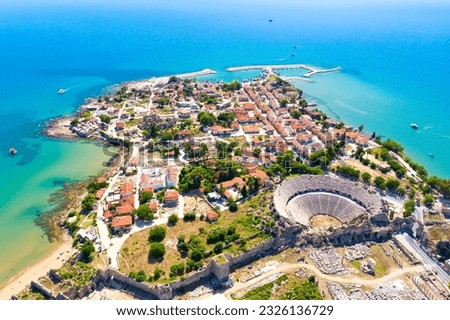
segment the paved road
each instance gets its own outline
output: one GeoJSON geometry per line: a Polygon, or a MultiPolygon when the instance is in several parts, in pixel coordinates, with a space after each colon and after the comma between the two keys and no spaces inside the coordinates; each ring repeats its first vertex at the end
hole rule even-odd
{"type": "Polygon", "coordinates": [[[404,234],[394,236],[400,241],[400,243],[404,246],[420,261],[422,262],[426,269],[430,269],[436,272],[437,276],[441,281],[446,287],[450,282],[450,275],[437,264],[419,245],[413,238],[408,235],[409,234],[404,233],[404,234]]]}

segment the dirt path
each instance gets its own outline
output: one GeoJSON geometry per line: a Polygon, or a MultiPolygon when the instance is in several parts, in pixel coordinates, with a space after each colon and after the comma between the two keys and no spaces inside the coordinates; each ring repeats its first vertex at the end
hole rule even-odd
{"type": "Polygon", "coordinates": [[[398,269],[381,278],[367,279],[361,279],[355,276],[345,277],[347,276],[331,275],[323,274],[318,268],[310,264],[301,263],[293,264],[282,263],[274,269],[255,278],[243,283],[239,282],[237,283],[231,288],[222,293],[227,296],[238,291],[245,289],[254,285],[266,278],[271,276],[277,273],[293,271],[301,268],[309,270],[313,272],[318,280],[331,281],[339,283],[354,284],[358,284],[368,286],[374,286],[385,283],[398,278],[400,276],[410,272],[424,271],[423,270],[422,266],[418,266],[402,269],[398,269]]]}

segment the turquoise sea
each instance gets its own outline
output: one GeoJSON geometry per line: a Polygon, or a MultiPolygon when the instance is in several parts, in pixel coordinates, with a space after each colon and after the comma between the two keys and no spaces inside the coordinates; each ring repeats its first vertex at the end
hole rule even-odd
{"type": "MultiPolygon", "coordinates": [[[[320,108],[331,116],[355,126],[363,124],[366,130],[399,140],[413,159],[425,165],[430,173],[450,179],[450,101],[448,97],[450,80],[450,4],[409,0],[367,1],[346,0],[338,3],[324,0],[314,2],[287,0],[146,1],[136,0],[126,2],[97,0],[27,1],[1,0],[0,5],[0,230],[0,284],[47,253],[51,248],[42,230],[33,223],[37,215],[52,208],[47,201],[50,195],[61,188],[61,181],[76,181],[97,173],[102,169],[101,162],[107,158],[100,147],[90,144],[50,140],[39,134],[44,120],[72,112],[88,97],[101,94],[107,86],[124,81],[199,70],[208,67],[220,72],[214,79],[252,78],[253,73],[231,74],[224,71],[227,66],[255,64],[303,63],[326,67],[342,66],[342,73],[316,75],[312,83],[296,82],[309,98],[317,101],[320,108]],[[7,152],[12,145],[19,151],[13,158],[7,152]],[[58,88],[70,89],[63,95],[57,95],[58,88]],[[412,130],[409,125],[414,122],[419,125],[419,130],[412,130]],[[431,151],[435,158],[427,156],[431,151]]],[[[301,75],[299,70],[282,73],[288,75],[301,75]]]]}

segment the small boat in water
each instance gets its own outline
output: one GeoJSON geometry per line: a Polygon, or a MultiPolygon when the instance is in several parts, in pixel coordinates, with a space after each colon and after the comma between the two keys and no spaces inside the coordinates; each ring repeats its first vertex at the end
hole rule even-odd
{"type": "Polygon", "coordinates": [[[418,129],[418,125],[416,123],[412,123],[410,126],[414,129],[418,129]]]}
{"type": "Polygon", "coordinates": [[[270,19],[267,21],[272,22],[273,22],[273,19],[270,19]]]}
{"type": "Polygon", "coordinates": [[[435,157],[433,153],[429,153],[429,155],[432,159],[433,158],[435,157]]]}
{"type": "Polygon", "coordinates": [[[15,148],[11,147],[9,150],[10,153],[13,157],[17,152],[17,150],[15,148]]]}
{"type": "Polygon", "coordinates": [[[66,90],[64,89],[59,89],[58,92],[58,94],[64,94],[66,90]]]}
{"type": "Polygon", "coordinates": [[[294,57],[295,55],[295,53],[291,53],[291,55],[289,56],[294,57]]]}

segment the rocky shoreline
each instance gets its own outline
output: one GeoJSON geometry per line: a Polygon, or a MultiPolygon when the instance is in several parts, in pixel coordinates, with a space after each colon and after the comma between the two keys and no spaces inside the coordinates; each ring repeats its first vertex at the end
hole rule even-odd
{"type": "Polygon", "coordinates": [[[70,125],[72,121],[77,117],[73,116],[62,116],[64,117],[59,117],[51,120],[45,123],[45,127],[42,132],[46,137],[61,139],[74,141],[75,140],[80,140],[79,136],[75,134],[71,129],[70,131],[70,125]]]}

